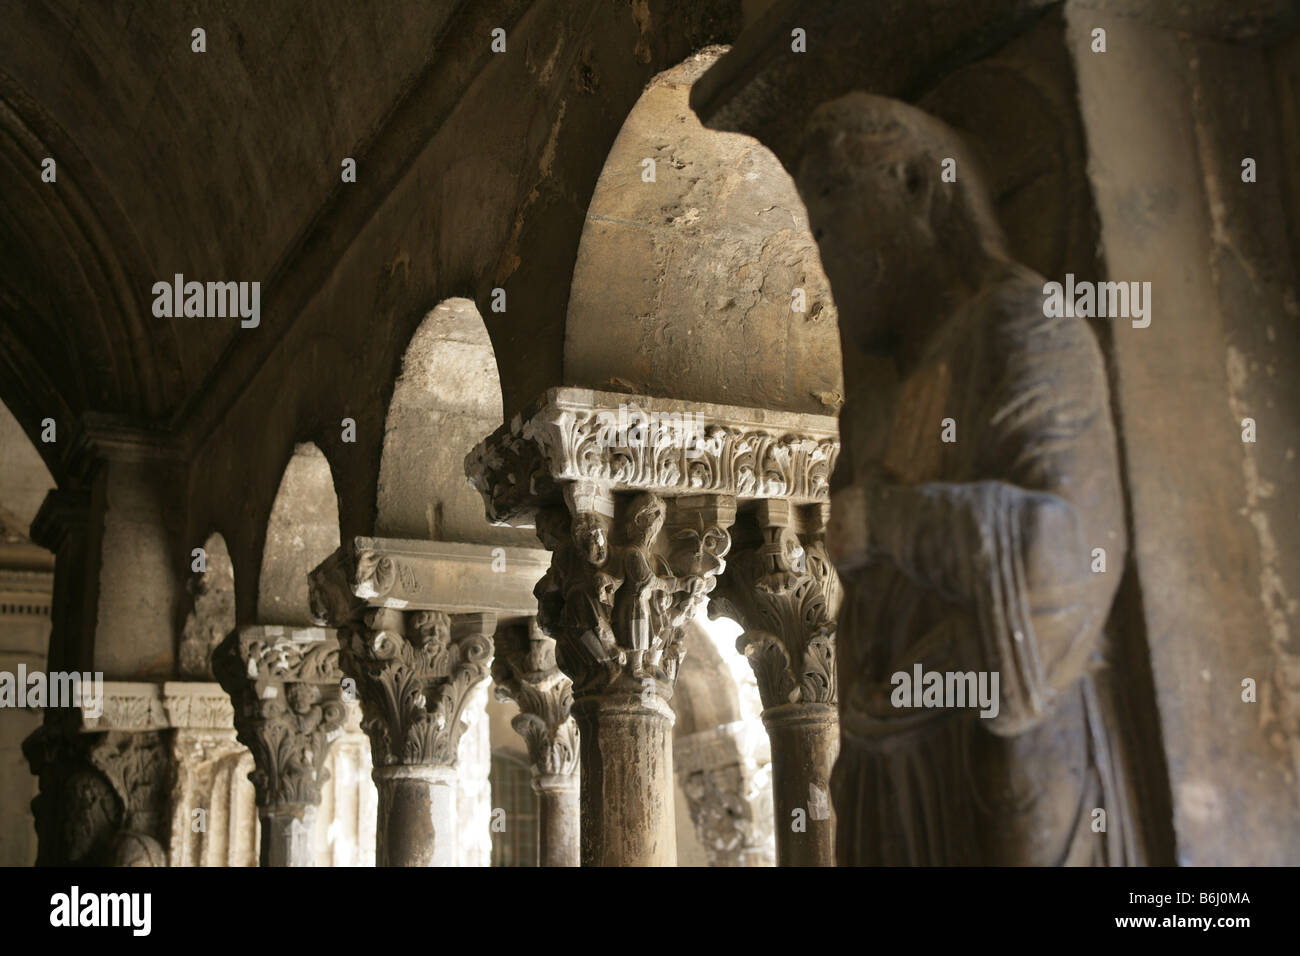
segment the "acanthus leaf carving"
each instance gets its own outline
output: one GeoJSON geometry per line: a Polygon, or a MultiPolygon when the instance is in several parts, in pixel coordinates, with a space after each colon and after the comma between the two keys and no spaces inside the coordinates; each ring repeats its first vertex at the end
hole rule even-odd
{"type": "Polygon", "coordinates": [[[791,703],[834,704],[837,699],[835,648],[836,619],[843,592],[837,573],[825,553],[820,536],[811,533],[803,541],[790,525],[772,521],[761,526],[761,540],[734,553],[728,572],[719,579],[718,596],[710,610],[713,615],[734,617],[746,630],[737,640],[737,649],[748,658],[755,673],[765,709],[791,703]]]}
{"type": "Polygon", "coordinates": [[[525,740],[535,776],[571,776],[577,772],[579,760],[577,725],[571,716],[573,697],[571,680],[559,670],[555,657],[555,641],[543,633],[534,623],[530,626],[517,625],[507,629],[498,637],[492,672],[496,697],[501,700],[514,700],[521,712],[512,719],[512,726],[525,740]]]}
{"type": "Polygon", "coordinates": [[[466,471],[471,483],[483,495],[489,520],[503,524],[532,514],[552,496],[558,482],[595,481],[619,492],[650,491],[662,496],[709,494],[743,498],[786,498],[803,502],[829,501],[829,481],[839,450],[838,430],[834,418],[769,412],[715,405],[695,406],[664,399],[563,388],[549,391],[526,414],[501,427],[466,456],[466,471]],[[620,434],[616,422],[626,421],[630,410],[650,421],[634,441],[620,434]]]}
{"type": "Polygon", "coordinates": [[[472,688],[486,678],[493,650],[490,627],[475,629],[453,641],[451,616],[439,611],[427,610],[406,613],[376,607],[367,611],[347,629],[342,658],[344,672],[357,680],[363,711],[362,727],[371,739],[376,766],[432,764],[455,767],[457,748],[464,725],[461,712],[472,688]]]}
{"type": "Polygon", "coordinates": [[[233,631],[213,654],[213,671],[233,702],[237,739],[252,751],[255,768],[248,776],[255,789],[259,808],[320,803],[321,785],[329,779],[324,766],[329,747],[339,734],[348,712],[340,697],[337,639],[317,631],[308,639],[252,628],[233,631]]]}

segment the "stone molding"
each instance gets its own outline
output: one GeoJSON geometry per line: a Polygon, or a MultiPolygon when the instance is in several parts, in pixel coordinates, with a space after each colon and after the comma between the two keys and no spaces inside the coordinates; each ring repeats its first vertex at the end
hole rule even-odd
{"type": "Polygon", "coordinates": [[[118,731],[139,732],[172,729],[233,729],[234,710],[228,694],[215,682],[132,682],[104,681],[103,714],[97,717],[87,714],[83,706],[80,715],[80,730],[90,732],[114,730],[118,731]]]}
{"type": "Polygon", "coordinates": [[[346,542],[309,575],[312,614],[316,622],[338,626],[354,617],[365,607],[404,610],[437,610],[448,614],[490,612],[503,619],[516,619],[536,613],[530,591],[546,570],[549,557],[539,549],[476,545],[463,543],[358,537],[346,542]]]}
{"type": "Polygon", "coordinates": [[[710,494],[740,499],[783,498],[799,502],[829,501],[829,481],[840,447],[837,421],[833,417],[753,409],[576,388],[554,388],[479,444],[466,457],[466,474],[483,497],[490,522],[522,524],[566,482],[591,482],[611,492],[651,492],[664,497],[710,494]],[[632,420],[640,412],[654,425],[635,441],[619,435],[619,423],[632,420]]]}

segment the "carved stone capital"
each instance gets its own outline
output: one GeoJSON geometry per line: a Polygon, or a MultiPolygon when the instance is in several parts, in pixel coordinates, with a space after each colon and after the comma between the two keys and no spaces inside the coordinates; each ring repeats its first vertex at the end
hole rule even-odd
{"type": "Polygon", "coordinates": [[[472,485],[483,495],[489,520],[499,523],[524,523],[567,482],[595,482],[610,492],[650,492],[663,497],[710,494],[742,499],[778,497],[800,502],[829,501],[829,480],[840,446],[835,418],[630,395],[575,388],[554,388],[546,392],[530,408],[477,445],[466,458],[466,472],[472,485]]]}
{"type": "Polygon", "coordinates": [[[765,710],[793,703],[833,703],[837,701],[835,651],[836,620],[843,593],[839,578],[823,547],[828,505],[796,506],[786,501],[766,501],[760,503],[738,523],[737,542],[724,575],[720,576],[710,607],[711,617],[731,616],[747,630],[737,639],[737,649],[746,655],[754,671],[765,710]]]}
{"type": "Polygon", "coordinates": [[[547,508],[537,514],[537,529],[544,546],[553,552],[551,567],[537,586],[538,626],[557,641],[558,666],[573,679],[575,695],[628,694],[665,702],[670,698],[684,650],[680,629],[707,599],[730,545],[729,528],[735,516],[735,499],[713,495],[691,496],[665,500],[652,492],[609,494],[584,482],[566,486],[567,509],[547,508]]]}
{"type": "Polygon", "coordinates": [[[123,813],[113,855],[112,865],[135,865],[141,853],[144,865],[166,865],[158,838],[162,836],[171,767],[169,751],[161,733],[126,734],[108,733],[97,738],[88,753],[90,763],[102,772],[122,800],[123,813]]]}
{"type": "Polygon", "coordinates": [[[465,725],[461,716],[470,692],[487,677],[496,622],[524,620],[536,612],[531,590],[546,570],[547,556],[539,549],[495,547],[449,542],[356,538],[347,542],[309,575],[312,610],[318,621],[340,628],[343,670],[356,683],[363,710],[363,727],[371,738],[375,766],[455,766],[457,745],[465,725]]]}
{"type": "Polygon", "coordinates": [[[329,746],[340,733],[347,714],[342,695],[338,643],[333,633],[319,628],[267,627],[243,627],[231,633],[213,653],[213,672],[234,703],[234,719],[238,740],[251,750],[256,768],[250,775],[261,809],[320,804],[320,785],[329,778],[324,765],[329,746]]]}
{"type": "Polygon", "coordinates": [[[715,578],[723,571],[738,503],[776,499],[788,506],[828,502],[829,478],[840,449],[835,418],[559,387],[546,392],[532,406],[480,443],[466,458],[466,474],[483,496],[489,521],[533,525],[552,556],[551,566],[536,588],[539,626],[556,639],[559,667],[573,678],[575,695],[626,693],[669,698],[682,652],[679,629],[713,590],[715,578]]]}
{"type": "Polygon", "coordinates": [[[518,624],[502,629],[497,636],[492,671],[496,697],[501,700],[514,700],[521,711],[512,721],[512,726],[526,740],[536,787],[539,779],[577,774],[579,761],[578,730],[572,716],[572,681],[558,669],[555,657],[555,641],[531,622],[527,625],[518,624]]]}
{"type": "Polygon", "coordinates": [[[473,688],[486,679],[493,652],[492,636],[496,627],[496,616],[484,613],[451,615],[435,610],[404,612],[388,608],[368,608],[342,630],[342,668],[357,684],[363,711],[362,729],[370,736],[375,767],[413,765],[455,766],[459,740],[465,725],[461,714],[473,688]]]}
{"type": "Polygon", "coordinates": [[[40,841],[38,865],[77,866],[165,865],[163,822],[171,766],[162,734],[155,732],[129,733],[114,732],[86,734],[47,722],[24,741],[23,750],[34,774],[40,778],[40,792],[31,804],[40,841]]]}

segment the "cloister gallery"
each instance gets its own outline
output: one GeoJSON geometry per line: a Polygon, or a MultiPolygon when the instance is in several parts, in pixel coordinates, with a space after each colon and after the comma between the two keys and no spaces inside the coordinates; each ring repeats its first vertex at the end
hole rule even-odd
{"type": "Polygon", "coordinates": [[[29,1],[4,3],[0,67],[0,864],[93,866],[682,866],[1294,864],[1300,861],[1300,487],[1300,11],[1288,0],[907,0],[555,0],[189,5],[29,1]]]}

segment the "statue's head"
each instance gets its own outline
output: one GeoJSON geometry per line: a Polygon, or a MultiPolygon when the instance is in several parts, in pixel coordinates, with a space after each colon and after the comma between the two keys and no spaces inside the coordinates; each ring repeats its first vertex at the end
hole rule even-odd
{"type": "Polygon", "coordinates": [[[579,552],[588,563],[596,567],[603,566],[608,556],[608,535],[603,521],[595,514],[584,512],[578,514],[572,521],[572,537],[579,552]]]}
{"type": "Polygon", "coordinates": [[[957,133],[927,113],[900,101],[864,93],[853,93],[821,105],[810,118],[797,180],[846,333],[860,348],[873,349],[902,333],[904,324],[918,317],[924,320],[962,295],[961,285],[992,261],[1005,259],[1003,239],[976,164],[957,133]],[[955,160],[956,182],[943,181],[945,160],[955,160]]]}

